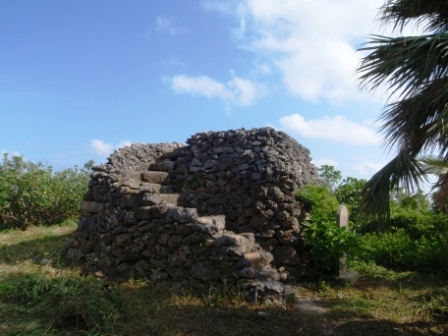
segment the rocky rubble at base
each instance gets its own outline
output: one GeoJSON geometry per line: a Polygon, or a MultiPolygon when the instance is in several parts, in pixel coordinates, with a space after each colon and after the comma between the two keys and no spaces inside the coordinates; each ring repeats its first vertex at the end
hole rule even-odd
{"type": "Polygon", "coordinates": [[[144,278],[156,281],[187,281],[238,283],[247,287],[264,302],[277,302],[284,292],[283,282],[292,277],[298,278],[306,271],[309,259],[301,237],[300,222],[303,216],[300,204],[294,196],[302,185],[317,181],[317,169],[312,165],[308,150],[284,133],[270,128],[261,129],[198,133],[187,140],[187,145],[176,143],[150,144],[135,144],[115,151],[106,164],[95,167],[82,206],[82,214],[73,241],[64,253],[65,261],[81,264],[86,273],[99,272],[109,277],[128,278],[144,278]]]}

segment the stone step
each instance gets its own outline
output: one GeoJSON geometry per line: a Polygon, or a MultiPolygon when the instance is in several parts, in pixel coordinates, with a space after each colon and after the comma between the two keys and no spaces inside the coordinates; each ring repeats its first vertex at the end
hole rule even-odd
{"type": "Polygon", "coordinates": [[[155,171],[148,171],[141,173],[141,180],[148,183],[159,184],[164,184],[169,183],[169,175],[167,172],[155,171]]]}
{"type": "Polygon", "coordinates": [[[103,210],[106,206],[104,203],[100,202],[87,201],[83,201],[81,204],[81,209],[83,212],[92,213],[97,213],[103,210]]]}
{"type": "Polygon", "coordinates": [[[144,192],[156,193],[160,193],[162,189],[163,186],[161,184],[149,183],[141,183],[141,190],[144,192]]]}
{"type": "Polygon", "coordinates": [[[244,258],[249,261],[250,265],[254,268],[259,269],[263,268],[263,261],[262,257],[260,253],[252,252],[250,253],[246,253],[244,254],[244,258]]]}
{"type": "Polygon", "coordinates": [[[159,194],[160,198],[165,201],[169,204],[178,205],[179,194],[159,194]]]}
{"type": "Polygon", "coordinates": [[[119,191],[123,194],[140,194],[141,192],[153,194],[156,193],[160,193],[162,189],[162,185],[153,183],[149,183],[141,182],[137,183],[133,181],[125,181],[122,185],[119,191]]]}
{"type": "Polygon", "coordinates": [[[225,228],[225,223],[226,219],[224,215],[213,215],[209,216],[203,216],[199,217],[196,221],[196,223],[209,224],[214,225],[218,227],[222,230],[226,229],[225,228]]]}
{"type": "Polygon", "coordinates": [[[175,149],[172,152],[163,154],[160,158],[159,156],[159,160],[168,159],[174,160],[180,157],[184,157],[188,155],[189,151],[189,146],[187,147],[183,147],[175,149]]]}
{"type": "Polygon", "coordinates": [[[157,162],[150,164],[149,169],[152,171],[165,171],[172,170],[174,167],[174,162],[172,161],[159,161],[161,162],[157,162]]]}

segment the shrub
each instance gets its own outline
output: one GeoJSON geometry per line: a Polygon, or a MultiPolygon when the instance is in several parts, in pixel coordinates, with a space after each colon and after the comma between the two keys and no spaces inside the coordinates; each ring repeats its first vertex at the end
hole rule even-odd
{"type": "Polygon", "coordinates": [[[0,229],[15,227],[24,228],[29,225],[51,225],[60,223],[79,214],[80,203],[86,190],[89,176],[87,168],[91,166],[92,162],[87,163],[84,169],[72,168],[54,172],[51,166],[46,166],[40,163],[25,162],[21,156],[13,156],[10,160],[5,153],[0,169],[0,229]]]}
{"type": "Polygon", "coordinates": [[[430,269],[442,272],[448,272],[448,219],[445,213],[436,213],[430,210],[430,204],[426,197],[423,193],[419,192],[413,195],[407,195],[400,193],[393,196],[391,204],[391,214],[390,225],[378,234],[366,234],[363,238],[366,247],[364,254],[365,260],[370,260],[385,266],[411,270],[426,270],[430,269]]]}
{"type": "Polygon", "coordinates": [[[313,221],[328,220],[332,220],[335,218],[338,206],[338,202],[336,198],[329,190],[326,186],[322,186],[313,184],[309,184],[301,188],[297,196],[303,204],[305,210],[309,215],[313,221]]]}
{"type": "Polygon", "coordinates": [[[310,252],[316,272],[323,274],[333,274],[337,272],[339,268],[340,259],[345,255],[349,256],[356,253],[359,250],[361,242],[358,236],[352,232],[338,227],[336,221],[328,221],[313,221],[310,223],[302,223],[303,227],[304,237],[305,244],[310,248],[310,252]]]}
{"type": "Polygon", "coordinates": [[[334,273],[338,270],[340,258],[345,254],[356,253],[360,246],[360,241],[358,236],[352,232],[338,227],[336,221],[336,215],[339,204],[333,193],[325,186],[320,186],[311,184],[302,188],[298,194],[298,198],[304,205],[305,209],[309,214],[308,222],[301,222],[304,234],[304,240],[310,251],[315,271],[322,274],[334,273]]]}
{"type": "Polygon", "coordinates": [[[393,232],[385,232],[379,235],[373,234],[367,234],[363,236],[363,240],[367,248],[364,251],[364,259],[373,261],[384,266],[414,270],[426,270],[430,269],[442,272],[448,272],[448,229],[443,232],[432,231],[428,229],[417,239],[402,228],[398,228],[393,232]]]}

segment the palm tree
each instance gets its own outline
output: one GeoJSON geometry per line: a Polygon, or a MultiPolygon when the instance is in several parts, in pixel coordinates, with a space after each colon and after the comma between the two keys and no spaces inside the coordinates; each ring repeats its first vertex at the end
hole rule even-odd
{"type": "MultiPolygon", "coordinates": [[[[417,157],[428,151],[437,152],[445,164],[448,162],[448,0],[388,0],[380,9],[380,19],[387,24],[391,24],[395,30],[401,33],[406,25],[412,22],[425,27],[427,34],[418,36],[408,36],[390,37],[374,35],[360,50],[368,52],[358,69],[363,87],[372,91],[386,84],[391,95],[398,96],[396,101],[386,105],[380,117],[383,123],[381,129],[385,136],[385,143],[389,148],[396,147],[399,153],[368,181],[363,191],[363,209],[368,213],[376,214],[382,224],[389,218],[389,193],[403,186],[407,190],[414,190],[425,177],[425,172],[417,157]]],[[[439,182],[448,181],[448,175],[444,174],[439,182]]]]}
{"type": "Polygon", "coordinates": [[[438,179],[433,188],[433,192],[432,197],[434,204],[435,208],[439,211],[443,211],[448,213],[448,206],[447,202],[448,198],[448,179],[446,176],[448,173],[448,162],[444,157],[431,155],[427,155],[420,158],[419,160],[422,168],[425,174],[430,174],[438,176],[438,179]]]}

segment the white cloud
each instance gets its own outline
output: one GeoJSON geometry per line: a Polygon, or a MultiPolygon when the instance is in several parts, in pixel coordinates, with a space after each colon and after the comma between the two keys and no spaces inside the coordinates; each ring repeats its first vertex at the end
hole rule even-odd
{"type": "Polygon", "coordinates": [[[108,144],[103,141],[98,139],[95,139],[90,142],[90,147],[93,151],[95,154],[103,156],[111,154],[114,148],[114,146],[110,144],[108,144]]]}
{"type": "Polygon", "coordinates": [[[202,95],[208,98],[217,98],[223,101],[227,105],[236,104],[242,106],[248,106],[254,103],[259,98],[264,95],[266,90],[263,85],[257,84],[250,80],[236,77],[226,83],[222,83],[216,80],[206,76],[199,76],[195,77],[184,75],[177,75],[169,79],[172,89],[178,93],[186,93],[202,95]]]}
{"type": "Polygon", "coordinates": [[[268,63],[264,63],[260,65],[257,65],[256,68],[256,72],[263,75],[271,75],[273,72],[270,65],[268,63]]]}
{"type": "Polygon", "coordinates": [[[93,153],[100,156],[109,156],[115,149],[127,146],[129,146],[133,143],[127,140],[121,142],[117,145],[116,146],[107,143],[102,140],[96,139],[95,139],[90,142],[89,146],[93,153]]]}
{"type": "Polygon", "coordinates": [[[297,133],[304,138],[325,139],[340,142],[361,145],[381,144],[381,138],[374,129],[364,126],[363,124],[354,122],[349,120],[345,117],[340,115],[332,117],[325,116],[325,117],[319,119],[305,120],[305,118],[299,114],[294,114],[280,118],[280,124],[285,130],[297,133]]]}
{"type": "Polygon", "coordinates": [[[182,24],[176,22],[173,18],[164,16],[158,16],[156,19],[156,29],[158,33],[167,33],[172,36],[178,35],[187,32],[187,29],[181,25],[182,24]]]}
{"type": "Polygon", "coordinates": [[[389,34],[390,30],[379,25],[377,18],[379,8],[384,4],[384,0],[373,0],[369,1],[351,0],[237,0],[233,1],[205,1],[204,6],[205,10],[218,11],[227,15],[235,15],[239,21],[239,26],[233,31],[241,46],[254,52],[256,56],[266,59],[266,64],[280,72],[283,84],[290,93],[308,101],[325,100],[334,103],[363,99],[373,99],[369,94],[360,92],[356,72],[362,54],[356,51],[367,35],[377,33],[389,34]]]}

